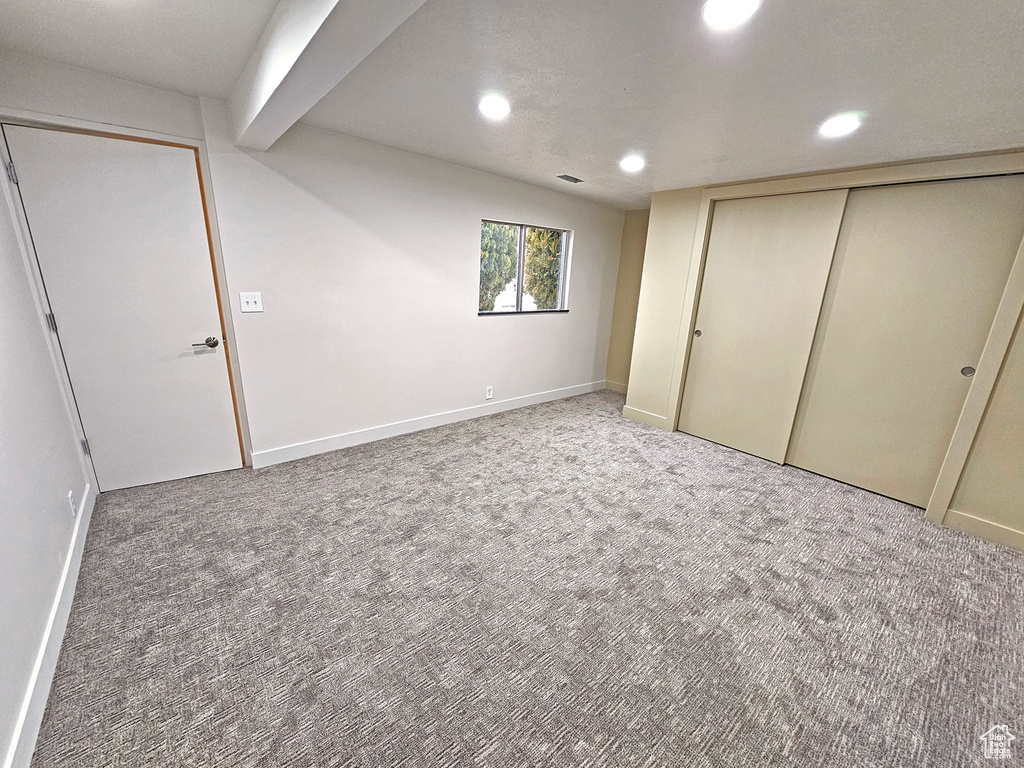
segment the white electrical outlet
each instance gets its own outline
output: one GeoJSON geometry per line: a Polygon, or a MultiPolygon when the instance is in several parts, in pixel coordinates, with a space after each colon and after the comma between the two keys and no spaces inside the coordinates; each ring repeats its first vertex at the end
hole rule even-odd
{"type": "Polygon", "coordinates": [[[485,399],[489,400],[493,398],[493,386],[487,386],[486,389],[485,395],[485,399]]]}
{"type": "Polygon", "coordinates": [[[260,292],[239,292],[239,299],[241,312],[246,313],[263,312],[262,296],[260,292]]]}
{"type": "Polygon", "coordinates": [[[75,517],[77,514],[78,508],[75,497],[73,491],[69,490],[68,495],[68,501],[72,517],[75,517]]]}

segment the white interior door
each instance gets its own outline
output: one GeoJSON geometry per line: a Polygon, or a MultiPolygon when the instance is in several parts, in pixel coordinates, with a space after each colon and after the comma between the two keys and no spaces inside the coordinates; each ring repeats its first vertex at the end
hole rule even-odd
{"type": "Polygon", "coordinates": [[[187,148],[5,125],[4,132],[19,179],[19,187],[67,367],[101,489],[105,491],[241,467],[242,457],[219,312],[195,152],[187,148]],[[209,337],[217,341],[216,348],[202,344],[209,337]]]}
{"type": "Polygon", "coordinates": [[[1024,231],[1024,177],[1014,176],[910,184],[852,190],[849,199],[787,462],[921,507],[927,505],[972,380],[961,371],[977,366],[1024,231]]]}
{"type": "Polygon", "coordinates": [[[700,336],[693,339],[678,429],[780,463],[784,460],[847,196],[846,189],[724,201],[715,205],[696,322],[700,336]]]}

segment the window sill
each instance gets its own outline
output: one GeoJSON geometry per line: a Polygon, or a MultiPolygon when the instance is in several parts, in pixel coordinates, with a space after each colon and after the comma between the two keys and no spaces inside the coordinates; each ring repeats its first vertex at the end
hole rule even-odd
{"type": "Polygon", "coordinates": [[[522,311],[488,312],[478,312],[478,316],[493,316],[534,315],[566,314],[570,311],[567,309],[561,309],[559,310],[544,310],[522,311]]]}

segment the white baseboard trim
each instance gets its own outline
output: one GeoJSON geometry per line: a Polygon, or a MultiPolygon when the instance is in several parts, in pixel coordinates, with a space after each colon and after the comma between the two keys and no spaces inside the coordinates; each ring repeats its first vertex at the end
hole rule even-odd
{"type": "Polygon", "coordinates": [[[967,513],[949,509],[942,522],[944,525],[973,534],[994,542],[1020,550],[1024,550],[1024,531],[1017,530],[967,513]]]}
{"type": "Polygon", "coordinates": [[[259,468],[414,432],[541,403],[584,394],[604,389],[607,383],[603,380],[580,385],[553,390],[417,418],[267,450],[252,452],[252,467],[259,468]]]}
{"type": "Polygon", "coordinates": [[[20,713],[13,732],[11,743],[3,763],[3,768],[29,768],[48,698],[70,612],[79,573],[84,545],[97,494],[91,484],[87,484],[79,506],[67,556],[30,678],[20,713]]]}
{"type": "Polygon", "coordinates": [[[623,416],[646,424],[668,430],[670,429],[670,424],[669,419],[663,416],[628,406],[624,406],[623,411],[623,416]]]}
{"type": "Polygon", "coordinates": [[[624,394],[628,393],[627,392],[627,384],[622,383],[610,380],[606,380],[606,388],[610,390],[624,394]]]}

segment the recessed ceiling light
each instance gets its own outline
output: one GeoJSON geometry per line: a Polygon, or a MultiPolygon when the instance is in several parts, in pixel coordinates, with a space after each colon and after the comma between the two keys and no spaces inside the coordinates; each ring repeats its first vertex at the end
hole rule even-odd
{"type": "Polygon", "coordinates": [[[836,138],[845,136],[850,134],[857,130],[861,125],[865,113],[857,112],[848,112],[835,115],[823,122],[819,128],[819,134],[828,138],[836,138]]]}
{"type": "Polygon", "coordinates": [[[750,19],[756,12],[761,4],[761,0],[707,0],[703,7],[702,15],[706,24],[715,31],[728,31],[738,27],[750,19]]]}
{"type": "Polygon", "coordinates": [[[638,154],[629,154],[621,159],[619,165],[625,172],[634,173],[640,171],[645,167],[645,161],[643,157],[638,154]]]}
{"type": "Polygon", "coordinates": [[[493,121],[498,121],[507,117],[510,112],[510,106],[508,101],[502,96],[496,93],[487,93],[480,101],[478,106],[481,113],[487,118],[493,121]]]}

